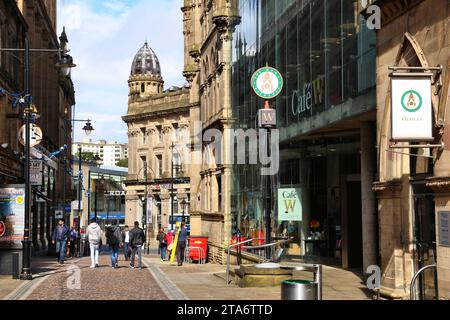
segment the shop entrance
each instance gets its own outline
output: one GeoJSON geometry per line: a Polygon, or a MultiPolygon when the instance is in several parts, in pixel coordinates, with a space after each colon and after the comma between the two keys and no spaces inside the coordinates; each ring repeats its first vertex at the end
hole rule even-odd
{"type": "Polygon", "coordinates": [[[346,212],[347,216],[346,226],[347,234],[347,240],[343,245],[347,247],[347,268],[362,268],[363,264],[362,241],[362,212],[361,189],[361,181],[346,181],[346,196],[347,208],[346,212]]]}

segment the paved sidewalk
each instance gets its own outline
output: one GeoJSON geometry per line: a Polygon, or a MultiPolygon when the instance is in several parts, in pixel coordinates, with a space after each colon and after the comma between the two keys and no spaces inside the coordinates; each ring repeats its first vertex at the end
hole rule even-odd
{"type": "MultiPolygon", "coordinates": [[[[264,288],[238,288],[233,282],[227,286],[225,280],[226,266],[208,263],[204,265],[192,264],[185,264],[181,267],[169,265],[169,262],[162,262],[160,258],[155,255],[150,255],[145,258],[146,263],[160,270],[159,277],[161,281],[167,280],[171,286],[175,285],[188,299],[196,300],[281,300],[281,294],[280,286],[264,288]]],[[[326,266],[323,266],[323,300],[365,300],[373,298],[371,292],[368,290],[358,274],[350,271],[326,266]]],[[[294,275],[304,279],[309,279],[312,277],[311,273],[299,272],[294,275]]]]}

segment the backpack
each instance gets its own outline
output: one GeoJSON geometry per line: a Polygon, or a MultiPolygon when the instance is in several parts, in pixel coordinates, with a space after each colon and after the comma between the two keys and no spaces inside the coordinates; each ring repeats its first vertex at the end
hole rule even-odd
{"type": "Polygon", "coordinates": [[[117,244],[123,242],[121,241],[122,239],[122,233],[120,229],[121,228],[116,228],[113,235],[115,239],[114,240],[117,244]]]}

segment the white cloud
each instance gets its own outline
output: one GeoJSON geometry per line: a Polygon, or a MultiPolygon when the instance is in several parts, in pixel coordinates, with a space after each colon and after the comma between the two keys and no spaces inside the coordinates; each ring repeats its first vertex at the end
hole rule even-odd
{"type": "MultiPolygon", "coordinates": [[[[181,3],[177,0],[72,0],[59,0],[58,29],[65,25],[72,56],[77,66],[72,72],[76,93],[76,118],[91,117],[95,129],[92,139],[117,140],[121,142],[127,142],[126,124],[122,122],[121,116],[126,114],[128,99],[128,79],[133,58],[146,39],[159,57],[166,88],[172,85],[181,86],[185,81],[182,76],[183,64],[183,45],[181,3]]],[[[75,139],[80,140],[84,137],[83,124],[76,124],[75,139]]]]}

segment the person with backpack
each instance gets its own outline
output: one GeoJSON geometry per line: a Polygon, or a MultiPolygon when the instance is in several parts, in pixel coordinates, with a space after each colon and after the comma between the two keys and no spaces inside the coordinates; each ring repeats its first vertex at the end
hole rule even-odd
{"type": "Polygon", "coordinates": [[[106,228],[106,232],[107,244],[109,245],[111,253],[111,260],[112,268],[114,269],[119,268],[118,261],[118,256],[119,248],[122,242],[122,233],[120,228],[121,227],[117,225],[117,220],[112,221],[112,225],[106,228]]]}
{"type": "Polygon", "coordinates": [[[139,269],[142,269],[142,247],[145,242],[145,237],[143,229],[139,228],[139,222],[136,221],[134,224],[134,228],[130,231],[130,245],[132,249],[131,261],[130,266],[131,269],[134,269],[135,254],[138,253],[138,263],[139,269]]]}
{"type": "Polygon", "coordinates": [[[101,246],[102,231],[99,225],[97,224],[95,219],[92,219],[91,222],[88,227],[86,232],[87,240],[89,243],[90,250],[91,256],[91,264],[90,268],[98,268],[99,266],[98,262],[99,258],[99,251],[101,246]]]}
{"type": "Polygon", "coordinates": [[[181,227],[179,232],[177,246],[176,250],[176,254],[178,266],[182,266],[184,261],[186,244],[187,240],[187,235],[186,222],[182,221],[181,227]]]}
{"type": "Polygon", "coordinates": [[[156,239],[159,243],[159,251],[161,258],[162,261],[165,261],[166,257],[167,248],[166,235],[163,230],[164,229],[160,228],[156,239]]]}
{"type": "Polygon", "coordinates": [[[58,263],[63,264],[64,264],[65,260],[66,246],[69,239],[69,235],[70,231],[68,227],[65,225],[65,221],[61,218],[58,222],[58,226],[54,229],[52,236],[52,244],[54,245],[56,244],[57,259],[58,263]]]}

